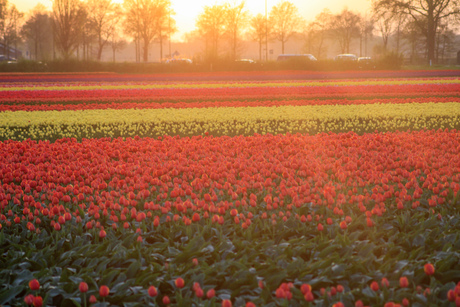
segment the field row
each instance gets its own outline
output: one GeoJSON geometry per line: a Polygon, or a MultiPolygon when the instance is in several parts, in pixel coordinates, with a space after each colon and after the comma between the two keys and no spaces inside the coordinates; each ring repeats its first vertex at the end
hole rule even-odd
{"type": "Polygon", "coordinates": [[[312,134],[326,132],[341,132],[352,131],[360,133],[379,131],[446,129],[460,129],[460,102],[446,102],[444,103],[375,104],[349,105],[324,105],[261,107],[241,107],[149,109],[91,110],[12,112],[8,111],[0,113],[0,140],[8,140],[76,138],[149,136],[154,137],[166,135],[192,136],[209,134],[216,135],[248,135],[255,134],[303,133],[312,134]]]}
{"type": "Polygon", "coordinates": [[[317,305],[328,306],[340,301],[348,305],[362,302],[368,305],[382,305],[388,301],[440,305],[446,303],[449,289],[455,300],[455,281],[460,275],[458,226],[460,179],[460,136],[458,130],[357,135],[353,133],[344,134],[255,136],[248,137],[138,138],[123,140],[96,139],[83,141],[61,140],[56,142],[10,141],[0,143],[0,205],[2,209],[0,244],[8,244],[10,257],[0,259],[0,280],[7,281],[9,293],[27,293],[26,284],[17,281],[39,277],[42,287],[37,292],[56,305],[82,302],[78,284],[85,280],[89,285],[88,294],[103,300],[99,291],[103,285],[112,289],[104,300],[114,304],[164,304],[165,297],[173,304],[214,306],[227,299],[239,304],[252,302],[259,306],[274,304],[301,306],[313,299],[317,305]],[[150,297],[148,287],[155,286],[156,296],[150,297]],[[433,264],[433,271],[424,271],[423,265],[433,264]],[[178,287],[176,281],[183,278],[184,284],[178,287]]]}

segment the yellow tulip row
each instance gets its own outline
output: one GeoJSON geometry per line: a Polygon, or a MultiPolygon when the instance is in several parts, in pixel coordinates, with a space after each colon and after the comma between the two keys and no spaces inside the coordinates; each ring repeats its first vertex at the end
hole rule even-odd
{"type": "Polygon", "coordinates": [[[460,102],[444,103],[380,104],[303,106],[198,108],[186,109],[144,109],[57,111],[33,111],[0,112],[0,140],[46,139],[54,139],[68,137],[76,138],[145,136],[155,137],[165,135],[198,135],[206,132],[216,135],[247,135],[255,133],[265,134],[292,133],[346,132],[353,131],[360,133],[380,131],[435,129],[441,128],[460,129],[460,102]]]}
{"type": "Polygon", "coordinates": [[[0,91],[11,91],[28,90],[32,91],[43,90],[102,90],[139,89],[190,89],[219,88],[240,88],[281,87],[312,87],[335,86],[358,86],[381,85],[405,85],[428,84],[460,84],[460,78],[454,79],[408,79],[386,80],[371,80],[349,81],[326,81],[322,82],[314,81],[298,81],[276,82],[264,82],[252,83],[248,82],[202,83],[169,83],[135,84],[129,83],[125,84],[107,85],[91,85],[85,84],[58,86],[46,86],[34,84],[6,87],[0,87],[0,91]]]}

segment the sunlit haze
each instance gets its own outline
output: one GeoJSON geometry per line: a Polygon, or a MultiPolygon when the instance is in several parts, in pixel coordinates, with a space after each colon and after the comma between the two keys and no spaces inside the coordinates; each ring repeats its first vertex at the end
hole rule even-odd
{"type": "MultiPolygon", "coordinates": [[[[300,15],[308,21],[313,20],[316,15],[326,8],[330,9],[334,13],[338,13],[345,7],[357,12],[364,13],[370,9],[370,0],[326,0],[318,1],[290,0],[299,10],[300,15]]],[[[195,22],[196,18],[203,10],[203,6],[211,6],[215,4],[221,4],[233,1],[219,0],[202,0],[198,1],[182,0],[172,0],[172,4],[173,8],[176,13],[174,17],[177,23],[178,31],[173,38],[175,40],[181,40],[184,33],[192,31],[195,27],[195,22]]],[[[51,0],[10,0],[10,2],[16,5],[20,11],[27,12],[39,2],[46,6],[47,8],[51,8],[51,0]]],[[[251,14],[265,13],[265,0],[252,0],[246,2],[246,7],[251,14]]],[[[272,6],[276,5],[281,0],[267,0],[267,8],[269,13],[272,6]]],[[[115,2],[122,3],[124,0],[115,0],[115,2]]]]}

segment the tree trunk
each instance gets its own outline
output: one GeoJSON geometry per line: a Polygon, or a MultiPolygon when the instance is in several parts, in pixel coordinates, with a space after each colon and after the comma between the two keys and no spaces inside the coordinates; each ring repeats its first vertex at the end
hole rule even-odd
{"type": "Polygon", "coordinates": [[[162,61],[163,57],[163,47],[162,32],[160,28],[159,32],[159,36],[160,52],[160,62],[162,61]]]}
{"type": "Polygon", "coordinates": [[[99,37],[99,42],[98,47],[97,60],[100,61],[101,61],[102,51],[103,51],[104,43],[103,44],[102,39],[100,35],[99,37]]]}
{"type": "Polygon", "coordinates": [[[235,30],[233,37],[233,54],[232,56],[234,61],[236,59],[236,55],[237,43],[237,39],[236,32],[235,30]]]}
{"type": "Polygon", "coordinates": [[[436,39],[435,41],[436,35],[436,25],[434,21],[433,11],[429,9],[428,13],[427,22],[427,48],[428,54],[427,61],[428,59],[428,64],[434,64],[435,62],[435,47],[436,39]]]}
{"type": "Polygon", "coordinates": [[[163,42],[161,35],[161,31],[160,33],[160,39],[159,37],[160,43],[160,62],[162,61],[163,55],[163,47],[162,40],[163,42]]]}
{"type": "Polygon", "coordinates": [[[262,41],[259,41],[259,61],[262,61],[262,41]]]}
{"type": "Polygon", "coordinates": [[[143,56],[143,60],[144,62],[148,62],[148,58],[149,44],[148,40],[144,39],[143,56]]]}

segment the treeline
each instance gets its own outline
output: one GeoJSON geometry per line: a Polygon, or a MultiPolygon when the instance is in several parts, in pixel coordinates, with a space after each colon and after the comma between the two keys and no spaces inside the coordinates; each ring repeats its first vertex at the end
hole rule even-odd
{"type": "Polygon", "coordinates": [[[339,62],[329,59],[314,61],[291,60],[287,61],[264,61],[251,63],[242,61],[240,62],[228,59],[218,59],[211,62],[205,61],[191,64],[183,63],[167,64],[169,63],[141,62],[108,62],[91,60],[61,59],[40,62],[29,60],[21,60],[13,65],[5,62],[0,62],[0,72],[104,72],[148,74],[155,73],[209,72],[226,71],[261,71],[294,70],[323,71],[371,70],[396,70],[401,68],[403,63],[402,57],[393,52],[391,52],[373,62],[372,66],[362,66],[357,62],[339,62]]]}
{"type": "MultiPolygon", "coordinates": [[[[290,1],[282,1],[268,10],[266,15],[251,16],[243,1],[203,7],[202,13],[196,18],[196,29],[186,34],[186,41],[199,41],[203,47],[202,62],[215,63],[223,59],[230,60],[238,59],[242,53],[244,40],[252,40],[259,44],[259,60],[268,59],[268,42],[280,42],[282,53],[286,53],[285,44],[294,36],[302,36],[305,42],[304,50],[320,59],[324,58],[331,41],[337,44],[341,53],[351,53],[352,42],[359,40],[360,55],[372,36],[381,36],[380,50],[373,51],[384,55],[391,51],[397,54],[401,53],[403,41],[412,57],[421,52],[429,63],[436,63],[455,48],[455,37],[454,28],[460,19],[460,6],[457,0],[434,1],[430,0],[408,0],[404,1],[372,0],[372,14],[363,15],[346,9],[335,15],[326,9],[308,23],[290,1]],[[393,40],[393,48],[389,50],[389,40],[393,40]]],[[[136,61],[149,62],[149,49],[154,43],[159,45],[160,59],[169,58],[172,54],[164,54],[163,47],[177,30],[170,0],[125,0],[121,5],[109,0],[52,0],[52,12],[47,11],[42,5],[38,5],[26,16],[5,0],[0,0],[0,23],[1,39],[7,53],[14,46],[24,43],[30,51],[30,60],[61,59],[101,60],[103,50],[111,50],[114,63],[118,51],[124,48],[130,40],[135,46],[136,61]]]]}

